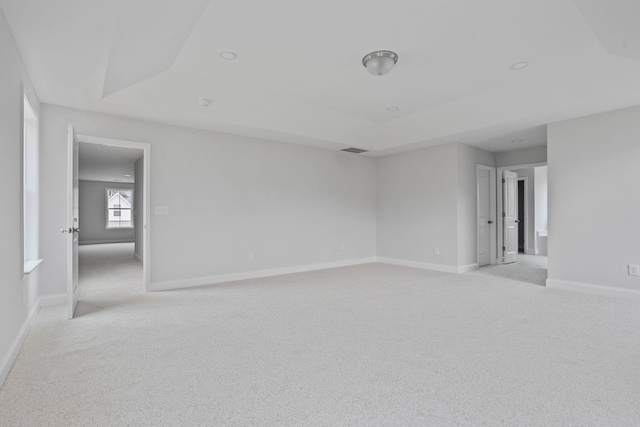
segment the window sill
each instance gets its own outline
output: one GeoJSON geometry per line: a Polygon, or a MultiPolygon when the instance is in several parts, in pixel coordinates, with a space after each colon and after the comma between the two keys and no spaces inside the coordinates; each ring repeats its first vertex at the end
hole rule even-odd
{"type": "Polygon", "coordinates": [[[36,259],[34,260],[26,260],[24,263],[24,274],[29,274],[34,271],[39,264],[42,263],[43,259],[36,259]]]}

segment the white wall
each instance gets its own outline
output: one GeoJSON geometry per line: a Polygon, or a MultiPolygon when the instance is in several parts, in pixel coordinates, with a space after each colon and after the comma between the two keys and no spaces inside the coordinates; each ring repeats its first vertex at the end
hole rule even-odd
{"type": "Polygon", "coordinates": [[[501,167],[532,164],[539,163],[543,163],[547,162],[547,146],[540,146],[538,147],[534,147],[498,153],[496,155],[496,166],[501,167]]]}
{"type": "MultiPolygon", "coordinates": [[[[535,189],[535,224],[534,224],[536,233],[540,231],[548,231],[548,169],[547,165],[542,167],[536,167],[534,171],[535,189]]],[[[535,254],[547,255],[547,239],[543,237],[542,240],[536,240],[535,254]]]]}
{"type": "Polygon", "coordinates": [[[378,255],[382,257],[450,267],[461,267],[477,264],[476,226],[477,216],[477,163],[494,167],[495,159],[492,153],[457,143],[444,145],[378,158],[378,195],[377,203],[378,221],[378,255]],[[440,254],[435,254],[435,248],[439,248],[440,254]]]}
{"type": "Polygon", "coordinates": [[[135,164],[134,169],[134,224],[136,224],[134,231],[134,236],[135,246],[134,253],[139,260],[142,260],[143,254],[143,230],[144,216],[143,206],[144,194],[144,158],[140,158],[135,164]]]}
{"type": "Polygon", "coordinates": [[[47,213],[42,233],[44,255],[51,259],[43,272],[48,278],[44,291],[48,293],[64,292],[64,240],[55,231],[65,224],[65,205],[57,196],[65,191],[66,124],[73,123],[79,134],[151,143],[151,251],[150,269],[152,286],[165,281],[204,278],[218,275],[375,257],[376,214],[375,209],[375,159],[337,151],[331,151],[140,121],[43,104],[43,169],[42,204],[47,213]],[[169,206],[169,216],[153,216],[156,205],[169,206]],[[255,261],[249,261],[249,252],[255,253],[255,261]]]}
{"type": "Polygon", "coordinates": [[[13,38],[1,9],[0,11],[0,180],[3,184],[0,188],[0,198],[5,202],[0,210],[0,222],[4,227],[0,241],[0,386],[4,380],[16,352],[16,345],[20,343],[20,331],[26,323],[30,312],[35,308],[39,295],[39,278],[41,266],[23,279],[23,262],[21,250],[22,238],[21,232],[22,180],[22,171],[23,85],[37,114],[40,110],[40,105],[13,38]]]}
{"type": "Polygon", "coordinates": [[[640,133],[640,107],[625,109],[552,124],[548,126],[549,236],[548,240],[549,262],[549,286],[565,281],[631,289],[640,291],[640,277],[627,276],[627,264],[640,264],[640,133]]]}
{"type": "Polygon", "coordinates": [[[429,148],[382,157],[377,159],[377,213],[378,217],[377,232],[377,248],[379,256],[389,258],[450,266],[457,266],[457,148],[455,144],[448,144],[429,148]],[[433,248],[439,248],[440,254],[436,255],[433,248]]]}
{"type": "MultiPolygon", "coordinates": [[[[86,244],[107,243],[124,242],[134,242],[134,229],[128,229],[106,228],[107,217],[106,212],[106,188],[119,188],[134,189],[134,184],[128,183],[81,180],[79,183],[79,244],[86,244]]],[[[139,195],[134,190],[134,205],[139,195]]]]}

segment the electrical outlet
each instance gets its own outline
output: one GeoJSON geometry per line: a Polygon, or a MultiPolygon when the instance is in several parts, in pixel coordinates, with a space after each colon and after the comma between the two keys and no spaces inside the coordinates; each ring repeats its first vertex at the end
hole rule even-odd
{"type": "Polygon", "coordinates": [[[440,255],[440,249],[436,247],[435,249],[434,247],[434,254],[436,255],[440,255]]]}
{"type": "Polygon", "coordinates": [[[631,276],[640,276],[640,267],[639,265],[635,265],[629,264],[628,267],[628,274],[631,276]]]}
{"type": "Polygon", "coordinates": [[[250,252],[249,255],[249,261],[253,261],[255,260],[255,256],[253,252],[250,252]]]}

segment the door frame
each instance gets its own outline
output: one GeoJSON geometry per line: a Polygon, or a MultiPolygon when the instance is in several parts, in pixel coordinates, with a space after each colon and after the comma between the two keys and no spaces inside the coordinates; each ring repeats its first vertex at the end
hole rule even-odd
{"type": "Polygon", "coordinates": [[[147,143],[109,138],[77,134],[78,142],[112,146],[117,147],[140,149],[143,150],[143,199],[142,203],[143,211],[143,222],[142,226],[143,238],[143,291],[148,292],[150,288],[150,268],[151,264],[150,241],[151,230],[150,223],[151,214],[150,213],[150,177],[151,173],[150,166],[151,163],[150,158],[151,145],[147,143]]]}
{"type": "Polygon", "coordinates": [[[524,230],[524,253],[529,254],[528,249],[529,251],[529,236],[528,234],[529,216],[528,212],[529,208],[529,202],[528,177],[521,177],[523,178],[518,177],[518,182],[523,181],[524,183],[524,189],[523,193],[524,201],[524,218],[518,218],[525,223],[523,224],[524,230]]]}
{"type": "Polygon", "coordinates": [[[489,238],[490,242],[490,265],[496,264],[497,244],[497,238],[496,231],[497,227],[496,202],[496,168],[479,164],[477,164],[476,167],[476,234],[476,262],[479,266],[478,242],[479,240],[478,230],[479,198],[479,189],[478,172],[481,170],[485,170],[489,172],[489,195],[490,217],[494,221],[490,228],[489,238]]]}
{"type": "MultiPolygon", "coordinates": [[[[503,222],[502,218],[503,206],[503,197],[502,184],[500,181],[500,185],[496,185],[497,191],[497,224],[498,222],[497,231],[497,237],[496,242],[503,242],[503,222]]],[[[540,162],[538,163],[524,164],[508,166],[498,167],[497,172],[499,176],[503,176],[503,171],[516,171],[520,169],[534,168],[543,166],[547,166],[547,162],[540,162]]],[[[503,246],[501,244],[496,246],[497,254],[496,264],[503,264],[503,255],[499,249],[503,246]]]]}

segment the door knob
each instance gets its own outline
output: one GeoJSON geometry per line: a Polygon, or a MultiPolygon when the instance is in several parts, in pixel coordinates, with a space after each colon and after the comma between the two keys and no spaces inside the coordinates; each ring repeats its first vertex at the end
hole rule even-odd
{"type": "Polygon", "coordinates": [[[492,224],[494,222],[492,220],[488,220],[488,224],[492,224]]]}
{"type": "Polygon", "coordinates": [[[517,223],[518,223],[522,222],[518,219],[514,221],[517,223]]]}
{"type": "Polygon", "coordinates": [[[79,228],[73,228],[73,233],[79,233],[80,229],[79,231],[79,228]]]}
{"type": "Polygon", "coordinates": [[[63,233],[73,233],[73,227],[72,229],[71,227],[67,229],[65,228],[60,229],[60,232],[63,233]]]}

